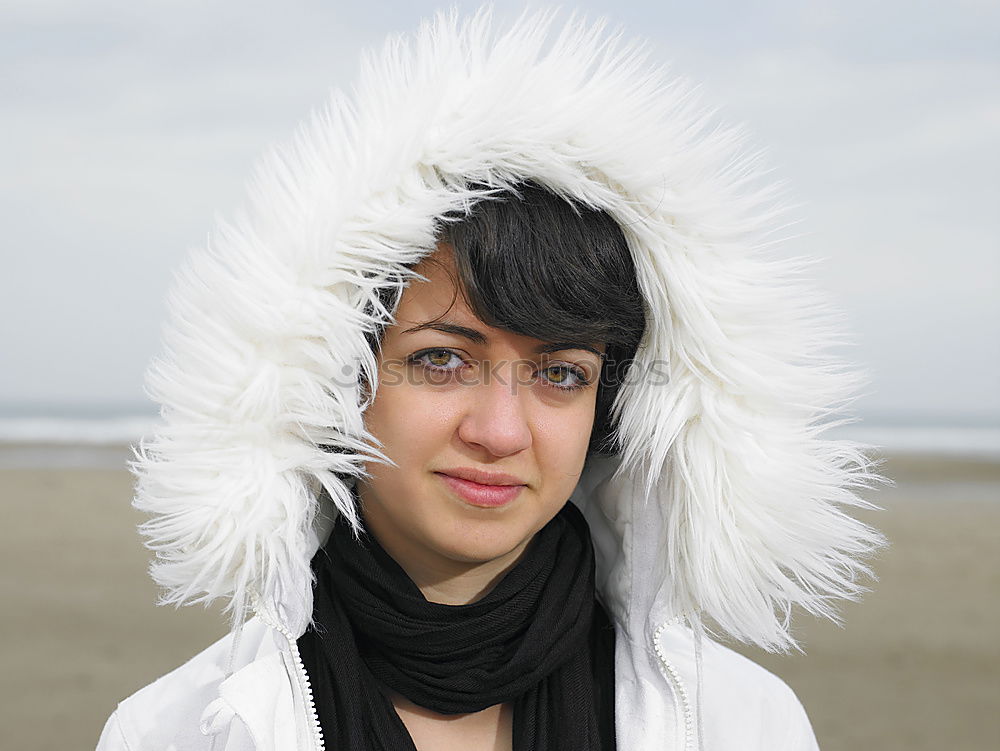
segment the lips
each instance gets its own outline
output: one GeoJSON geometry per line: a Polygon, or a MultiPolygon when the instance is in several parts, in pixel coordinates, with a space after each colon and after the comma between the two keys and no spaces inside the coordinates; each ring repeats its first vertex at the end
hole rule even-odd
{"type": "MultiPolygon", "coordinates": [[[[481,483],[443,472],[437,474],[448,488],[468,504],[480,507],[490,508],[503,506],[513,501],[523,489],[525,485],[509,475],[483,473],[492,478],[496,478],[493,483],[507,482],[504,484],[481,483]]],[[[473,472],[463,472],[463,474],[476,474],[473,472]]]]}

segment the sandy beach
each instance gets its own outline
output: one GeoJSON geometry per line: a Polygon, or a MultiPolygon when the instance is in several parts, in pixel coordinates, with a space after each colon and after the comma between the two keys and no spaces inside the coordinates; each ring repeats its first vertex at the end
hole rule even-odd
{"type": "MultiPolygon", "coordinates": [[[[856,749],[977,751],[1000,748],[1000,601],[1000,463],[925,457],[894,457],[883,468],[897,484],[869,496],[885,510],[859,513],[886,533],[892,544],[873,565],[879,578],[863,602],[843,607],[844,628],[799,615],[795,627],[806,654],[771,656],[747,649],[740,650],[782,677],[796,690],[811,717],[823,751],[856,749]]],[[[155,608],[156,590],[145,571],[149,556],[134,528],[143,517],[130,508],[132,477],[121,469],[0,469],[0,496],[4,522],[0,530],[0,587],[4,600],[4,638],[0,667],[5,678],[0,699],[0,748],[24,751],[94,747],[104,721],[119,700],[189,658],[223,634],[227,626],[216,610],[155,608]]]]}

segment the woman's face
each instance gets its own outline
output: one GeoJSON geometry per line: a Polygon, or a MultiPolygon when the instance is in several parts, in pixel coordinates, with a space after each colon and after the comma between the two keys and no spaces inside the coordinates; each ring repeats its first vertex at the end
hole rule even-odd
{"type": "MultiPolygon", "coordinates": [[[[379,382],[375,399],[366,412],[364,423],[398,467],[371,462],[366,465],[372,477],[358,482],[366,526],[411,576],[447,577],[486,563],[502,571],[514,563],[532,537],[559,511],[574,490],[583,467],[593,422],[603,346],[590,343],[550,343],[487,326],[470,311],[444,268],[424,261],[415,268],[430,281],[414,280],[402,295],[394,324],[386,330],[379,362],[379,382]],[[447,475],[462,470],[502,473],[516,486],[502,489],[479,486],[447,475]]],[[[432,257],[455,273],[451,247],[442,243],[432,257]]]]}

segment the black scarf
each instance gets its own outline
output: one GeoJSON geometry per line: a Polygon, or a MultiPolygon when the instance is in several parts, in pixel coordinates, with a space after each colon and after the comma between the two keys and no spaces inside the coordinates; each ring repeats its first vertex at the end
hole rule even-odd
{"type": "Polygon", "coordinates": [[[327,748],[343,751],[416,751],[410,736],[383,687],[400,694],[416,704],[443,714],[475,712],[499,703],[513,701],[513,751],[610,751],[614,749],[614,629],[594,593],[594,552],[586,520],[571,502],[535,535],[521,559],[482,600],[459,606],[427,602],[421,591],[371,535],[356,541],[345,518],[338,518],[327,544],[311,561],[318,580],[314,590],[314,623],[297,642],[311,685],[327,748]]]}

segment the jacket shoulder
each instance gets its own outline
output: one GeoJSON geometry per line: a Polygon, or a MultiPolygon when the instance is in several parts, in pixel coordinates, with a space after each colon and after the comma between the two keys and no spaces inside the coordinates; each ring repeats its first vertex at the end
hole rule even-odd
{"type": "Polygon", "coordinates": [[[705,745],[707,749],[764,748],[780,751],[816,751],[818,747],[812,727],[801,701],[786,682],[760,665],[730,648],[705,638],[702,648],[702,676],[701,697],[705,745]],[[727,737],[737,731],[740,737],[727,737]]]}
{"type": "Polygon", "coordinates": [[[217,698],[220,685],[230,671],[239,670],[265,653],[276,650],[269,628],[253,617],[243,627],[233,652],[234,633],[229,633],[180,666],[139,690],[121,702],[108,720],[97,746],[97,751],[108,751],[150,749],[190,749],[207,748],[211,739],[201,729],[202,716],[207,706],[217,698]]]}

